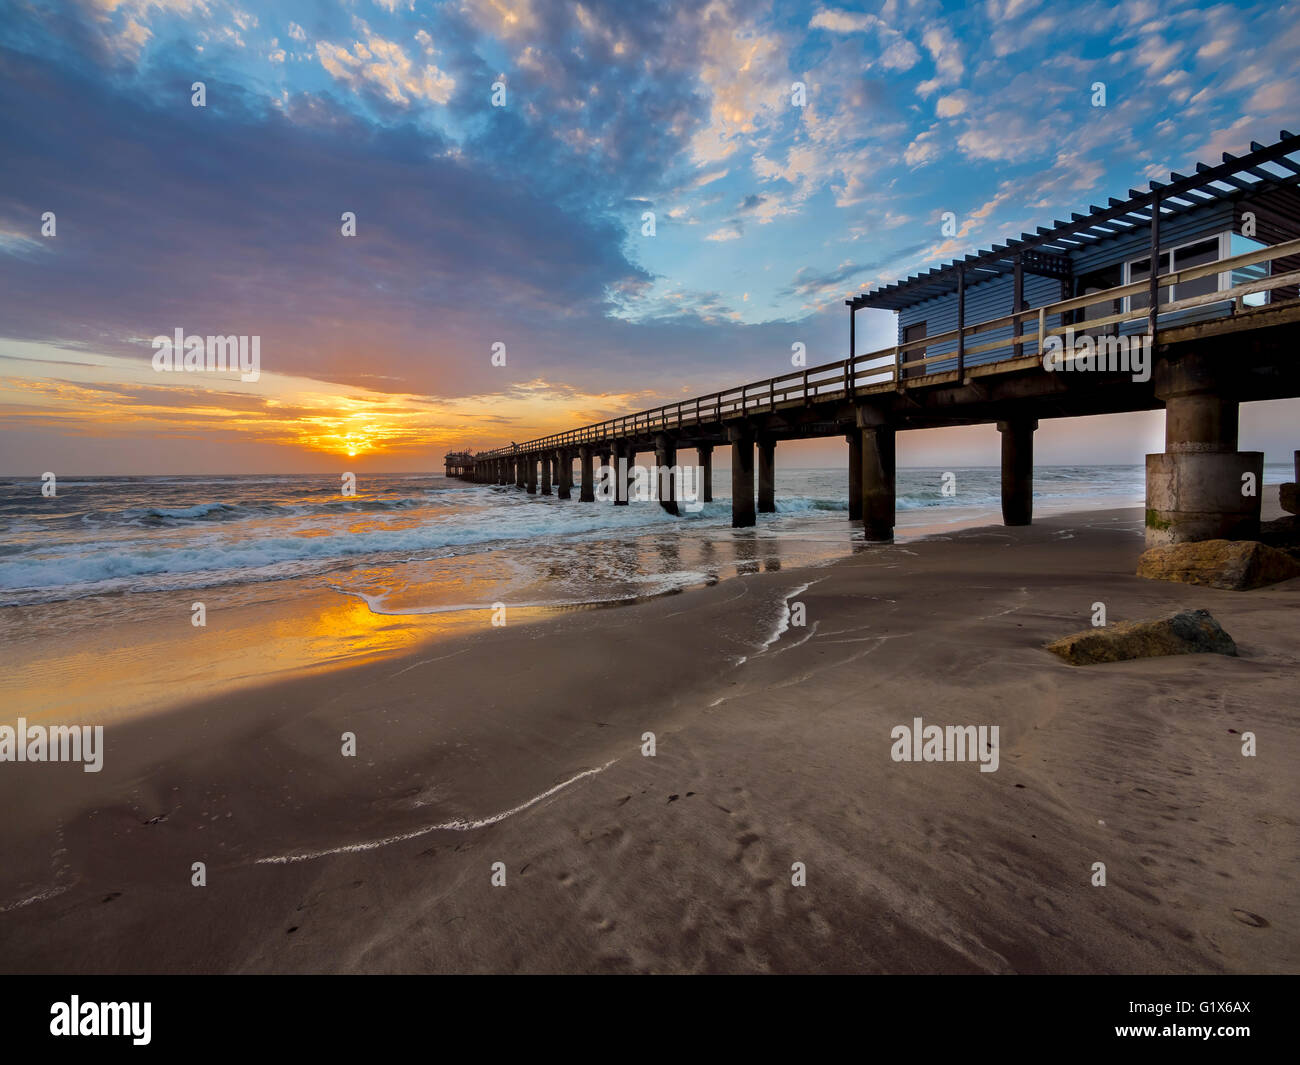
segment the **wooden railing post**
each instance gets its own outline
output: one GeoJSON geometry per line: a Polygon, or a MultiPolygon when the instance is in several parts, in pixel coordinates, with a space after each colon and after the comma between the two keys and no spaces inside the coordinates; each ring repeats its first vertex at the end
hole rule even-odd
{"type": "MultiPolygon", "coordinates": [[[[1013,319],[1013,339],[1021,336],[1021,320],[1019,312],[1024,309],[1023,284],[1023,265],[1021,252],[1016,252],[1014,259],[1013,292],[1013,311],[1016,315],[1013,319]]],[[[1013,345],[1013,358],[1020,358],[1023,354],[1023,346],[1016,338],[1013,345]]]]}
{"type": "Polygon", "coordinates": [[[1158,191],[1153,193],[1151,209],[1149,294],[1150,302],[1148,316],[1148,331],[1153,344],[1157,329],[1159,286],[1159,270],[1160,214],[1161,196],[1158,191]]]}
{"type": "Polygon", "coordinates": [[[964,267],[959,265],[957,269],[957,367],[958,381],[960,382],[964,375],[965,333],[965,307],[964,303],[965,293],[964,267]]]}

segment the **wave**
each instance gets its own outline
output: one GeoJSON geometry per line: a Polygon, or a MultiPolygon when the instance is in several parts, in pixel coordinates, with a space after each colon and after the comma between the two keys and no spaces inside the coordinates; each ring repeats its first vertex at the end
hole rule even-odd
{"type": "Polygon", "coordinates": [[[128,508],[118,511],[99,511],[81,515],[83,523],[89,524],[149,526],[154,525],[175,526],[212,521],[235,521],[253,518],[282,517],[309,517],[317,515],[356,513],[380,513],[413,509],[428,504],[428,500],[407,497],[398,499],[376,499],[364,498],[340,499],[319,503],[259,503],[231,504],[217,501],[173,508],[157,506],[128,508]]]}
{"type": "MultiPolygon", "coordinates": [[[[598,535],[635,535],[679,522],[657,507],[572,506],[521,506],[471,513],[402,527],[313,532],[309,535],[273,535],[257,523],[250,523],[246,535],[239,535],[238,527],[227,526],[222,538],[196,545],[163,541],[94,541],[54,546],[39,540],[32,549],[17,557],[0,557],[0,590],[22,594],[20,599],[5,598],[3,605],[41,598],[66,598],[123,591],[202,586],[239,580],[266,580],[320,572],[333,564],[366,560],[393,562],[444,557],[460,548],[490,549],[494,546],[598,535]]],[[[710,524],[729,522],[729,508],[711,503],[705,507],[710,524]]]]}

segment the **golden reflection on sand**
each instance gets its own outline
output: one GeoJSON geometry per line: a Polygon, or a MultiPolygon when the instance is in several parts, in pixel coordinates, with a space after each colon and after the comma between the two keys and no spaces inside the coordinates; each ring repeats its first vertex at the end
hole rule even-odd
{"type": "MultiPolygon", "coordinates": [[[[365,601],[324,589],[294,598],[222,608],[217,595],[189,592],[153,596],[158,607],[150,620],[119,624],[90,622],[85,603],[49,604],[32,609],[46,613],[42,629],[58,628],[52,614],[64,614],[64,635],[22,639],[24,607],[8,610],[1,636],[12,652],[7,670],[0,672],[0,704],[34,723],[107,723],[307,672],[315,673],[399,655],[430,639],[463,636],[492,627],[492,606],[422,614],[386,615],[372,613],[365,601]],[[203,600],[208,608],[206,628],[191,625],[190,603],[203,600]]],[[[546,614],[546,608],[510,608],[508,622],[516,625],[546,614]]]]}

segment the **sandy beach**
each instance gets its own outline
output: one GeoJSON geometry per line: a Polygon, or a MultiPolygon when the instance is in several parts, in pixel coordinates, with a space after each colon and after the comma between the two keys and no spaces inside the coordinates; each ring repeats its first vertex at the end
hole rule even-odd
{"type": "Polygon", "coordinates": [[[1,776],[0,969],[9,972],[508,972],[1273,973],[1300,967],[1296,829],[1300,728],[1295,717],[1297,581],[1240,594],[1133,577],[1142,546],[1140,510],[1050,516],[1029,528],[986,528],[866,550],[827,565],[760,572],[625,607],[554,611],[525,622],[440,635],[382,660],[286,680],[108,726],[102,772],[64,764],[11,764],[1,776]],[[1042,650],[1044,643],[1087,626],[1096,601],[1115,622],[1203,606],[1235,637],[1240,657],[1198,655],[1072,668],[1042,650]],[[999,725],[1002,746],[996,773],[967,764],[892,761],[890,730],[918,717],[928,724],[999,725]],[[788,625],[787,606],[803,603],[807,623],[788,625]],[[1244,731],[1256,733],[1258,756],[1242,757],[1244,731]],[[356,734],[357,757],[341,756],[343,732],[356,734]],[[206,863],[206,887],[192,886],[192,863],[206,863]],[[1106,863],[1106,887],[1092,887],[1094,862],[1106,863]],[[804,863],[806,886],[792,884],[793,863],[804,863]]]}

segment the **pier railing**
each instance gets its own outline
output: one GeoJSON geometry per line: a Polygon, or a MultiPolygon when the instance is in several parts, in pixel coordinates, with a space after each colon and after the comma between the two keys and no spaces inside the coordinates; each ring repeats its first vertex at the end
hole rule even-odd
{"type": "MultiPolygon", "coordinates": [[[[981,353],[1009,348],[1011,358],[977,362],[983,373],[997,373],[992,367],[1004,366],[1008,372],[1021,368],[1027,344],[1035,346],[1031,357],[1038,358],[1048,338],[1072,331],[1083,333],[1152,318],[1150,307],[1133,307],[1131,298],[1205,277],[1300,255],[1300,240],[1294,240],[1155,277],[1155,286],[1147,279],[1017,312],[835,362],[827,363],[533,440],[514,447],[480,452],[475,460],[603,442],[831,400],[849,398],[889,385],[902,389],[928,383],[927,378],[954,372],[960,377],[970,368],[964,360],[981,353]],[[1129,310],[1061,325],[1066,314],[1121,300],[1129,300],[1129,310]],[[925,351],[952,342],[958,350],[926,356],[925,351]],[[988,340],[987,333],[1010,328],[1010,335],[988,340]],[[934,363],[956,364],[954,369],[930,370],[934,363]]],[[[1229,315],[1243,312],[1247,297],[1300,284],[1300,269],[1252,279],[1225,289],[1158,304],[1158,318],[1219,304],[1229,305],[1229,315]]],[[[1294,297],[1281,305],[1300,304],[1294,297]]]]}

